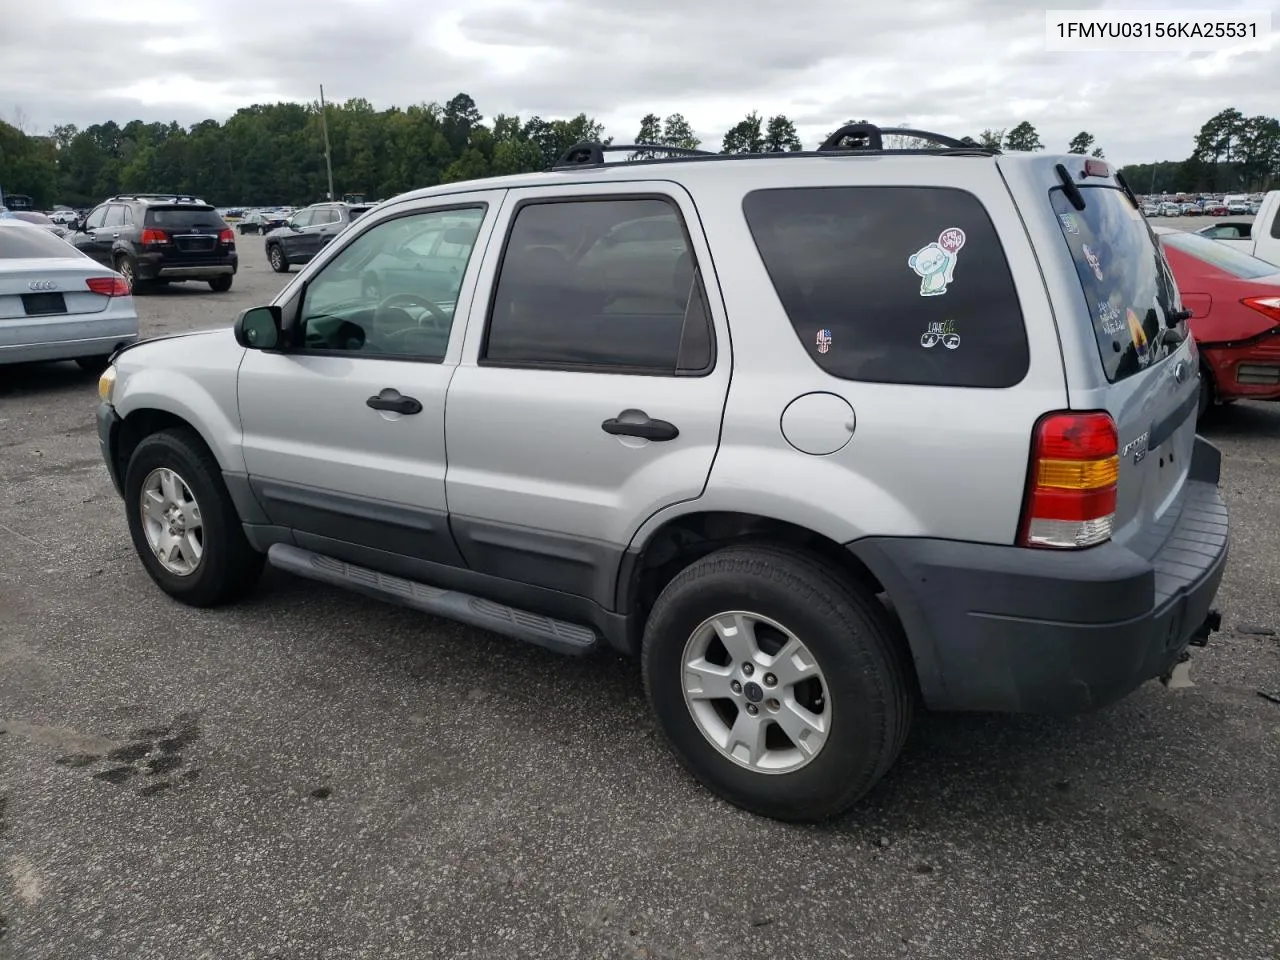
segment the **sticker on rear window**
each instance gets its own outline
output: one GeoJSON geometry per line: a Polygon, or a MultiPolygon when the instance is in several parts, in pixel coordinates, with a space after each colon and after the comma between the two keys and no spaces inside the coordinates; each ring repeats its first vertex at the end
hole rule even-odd
{"type": "Polygon", "coordinates": [[[942,231],[937,240],[924,246],[909,257],[908,266],[921,278],[920,296],[934,296],[946,294],[948,287],[953,281],[958,252],[964,246],[966,238],[963,229],[952,227],[942,231]]]}
{"type": "Polygon", "coordinates": [[[1059,218],[1062,228],[1065,233],[1073,235],[1079,234],[1079,226],[1073,214],[1060,214],[1059,218]]]}
{"type": "Polygon", "coordinates": [[[1103,301],[1097,307],[1098,318],[1104,332],[1113,336],[1122,332],[1125,328],[1125,323],[1118,310],[1108,301],[1103,301]]]}
{"type": "Polygon", "coordinates": [[[830,329],[823,329],[817,332],[816,341],[816,345],[819,353],[824,354],[828,353],[831,347],[832,341],[832,335],[830,329]]]}
{"type": "Polygon", "coordinates": [[[940,342],[948,349],[953,350],[959,347],[961,339],[956,330],[956,324],[954,320],[948,320],[929,323],[926,332],[921,335],[920,342],[921,346],[927,349],[933,348],[940,342]]]}
{"type": "Polygon", "coordinates": [[[1101,281],[1105,279],[1098,256],[1087,244],[1082,244],[1081,249],[1097,280],[1101,281]]]}
{"type": "Polygon", "coordinates": [[[1144,367],[1149,363],[1150,357],[1148,346],[1148,339],[1141,320],[1131,308],[1126,311],[1128,325],[1136,353],[1139,365],[1144,367]]]}

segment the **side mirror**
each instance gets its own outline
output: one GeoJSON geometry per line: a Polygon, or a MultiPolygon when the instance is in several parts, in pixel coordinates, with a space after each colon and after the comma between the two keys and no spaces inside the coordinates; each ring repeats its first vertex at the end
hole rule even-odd
{"type": "Polygon", "coordinates": [[[277,306],[262,306],[249,308],[241,312],[235,322],[233,329],[236,340],[241,346],[249,349],[268,350],[276,349],[283,339],[281,309],[277,306]]]}

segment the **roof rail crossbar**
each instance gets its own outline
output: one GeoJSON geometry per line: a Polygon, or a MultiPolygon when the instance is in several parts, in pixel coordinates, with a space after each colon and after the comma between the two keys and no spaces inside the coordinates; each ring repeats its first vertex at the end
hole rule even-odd
{"type": "Polygon", "coordinates": [[[869,123],[846,124],[832,133],[818,148],[818,152],[869,151],[885,151],[883,140],[887,136],[899,136],[927,142],[942,148],[963,150],[984,149],[970,137],[958,139],[932,132],[908,128],[881,128],[869,123]]]}
{"type": "Polygon", "coordinates": [[[178,202],[205,203],[202,198],[191,195],[172,193],[122,193],[107,198],[108,201],[131,200],[158,200],[178,202]]]}
{"type": "Polygon", "coordinates": [[[637,153],[651,156],[655,154],[664,154],[672,156],[712,156],[717,155],[709,151],[662,144],[605,144],[594,141],[586,141],[575,144],[564,152],[554,166],[555,169],[588,165],[601,165],[605,163],[605,154],[611,152],[637,153]]]}

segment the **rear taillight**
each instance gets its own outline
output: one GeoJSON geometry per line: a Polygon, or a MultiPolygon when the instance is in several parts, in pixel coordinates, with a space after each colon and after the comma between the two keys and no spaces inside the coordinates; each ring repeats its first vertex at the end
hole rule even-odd
{"type": "Polygon", "coordinates": [[[120,275],[109,277],[93,277],[86,280],[87,287],[93,293],[108,297],[128,296],[131,292],[127,281],[120,275]]]}
{"type": "Polygon", "coordinates": [[[1109,540],[1113,532],[1119,468],[1117,428],[1110,415],[1103,412],[1079,413],[1061,412],[1043,416],[1035,426],[1027,489],[1019,539],[1021,546],[1074,549],[1093,546],[1109,540]]]}
{"type": "Polygon", "coordinates": [[[140,241],[143,246],[158,245],[164,245],[169,243],[169,235],[165,231],[153,228],[143,228],[140,241]]]}
{"type": "Polygon", "coordinates": [[[228,228],[221,231],[220,230],[219,239],[220,244],[228,246],[235,246],[235,235],[234,231],[228,228]]]}
{"type": "Polygon", "coordinates": [[[1275,322],[1280,324],[1280,297],[1252,297],[1241,301],[1244,305],[1262,313],[1275,322]]]}

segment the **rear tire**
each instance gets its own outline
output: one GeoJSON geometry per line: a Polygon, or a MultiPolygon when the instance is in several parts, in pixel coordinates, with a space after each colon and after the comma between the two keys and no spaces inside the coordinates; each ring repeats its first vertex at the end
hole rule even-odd
{"type": "Polygon", "coordinates": [[[140,284],[137,278],[136,264],[131,257],[122,254],[115,257],[115,269],[124,278],[130,289],[131,294],[136,294],[140,292],[140,284]]]}
{"type": "Polygon", "coordinates": [[[261,573],[265,558],[251,548],[224,483],[219,466],[201,440],[187,429],[163,430],[144,438],[134,451],[126,468],[123,489],[127,519],[132,541],[146,571],[162,590],[182,603],[198,607],[210,607],[235,600],[249,591],[261,573]],[[199,527],[199,555],[188,572],[175,573],[172,553],[168,567],[152,546],[148,532],[158,525],[144,523],[142,496],[158,472],[171,472],[183,493],[181,499],[190,503],[196,519],[183,519],[189,531],[199,527]]]}
{"type": "Polygon", "coordinates": [[[290,265],[279,245],[274,243],[269,246],[267,251],[269,263],[274,271],[280,273],[288,273],[290,270],[290,265]]]}
{"type": "MultiPolygon", "coordinates": [[[[711,554],[686,567],[662,592],[647,621],[642,648],[642,670],[648,699],[674,752],[697,779],[730,803],[758,814],[786,821],[815,821],[841,814],[864,796],[894,764],[910,727],[916,694],[904,636],[876,597],[807,554],[776,546],[733,546],[711,554]],[[728,635],[759,638],[761,651],[776,626],[782,629],[769,652],[737,658],[727,644],[698,653],[709,622],[721,624],[725,618],[757,618],[749,627],[728,635]],[[710,701],[706,692],[687,693],[687,684],[703,685],[702,674],[687,667],[692,662],[737,672],[740,693],[710,701]],[[752,707],[769,732],[758,740],[764,759],[758,763],[729,732],[730,751],[713,740],[718,731],[736,731],[752,707]],[[822,736],[796,739],[781,721],[794,719],[788,711],[797,704],[822,721],[822,736]],[[805,680],[788,687],[784,675],[797,663],[816,665],[821,696],[802,702],[805,680]],[[782,644],[800,643],[801,655],[778,656],[782,644]],[[760,681],[754,691],[748,677],[760,681]]],[[[701,687],[704,691],[730,682],[717,676],[701,687]]]]}
{"type": "Polygon", "coordinates": [[[233,281],[232,275],[229,274],[216,277],[208,281],[211,290],[215,292],[226,292],[231,289],[233,281]]]}
{"type": "Polygon", "coordinates": [[[1211,372],[1206,366],[1202,366],[1199,375],[1200,380],[1197,410],[1197,423],[1204,422],[1209,419],[1213,411],[1216,389],[1211,372]]]}

